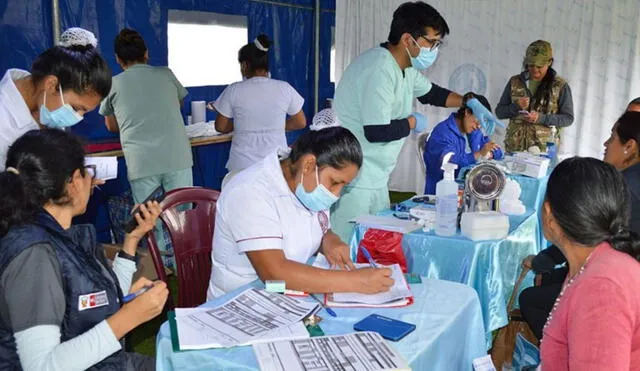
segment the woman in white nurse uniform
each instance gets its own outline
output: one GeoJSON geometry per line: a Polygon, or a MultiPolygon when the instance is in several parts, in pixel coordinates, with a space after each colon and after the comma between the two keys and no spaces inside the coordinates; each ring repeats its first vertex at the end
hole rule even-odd
{"type": "Polygon", "coordinates": [[[350,258],[349,247],[335,234],[331,231],[329,209],[338,198],[343,187],[354,179],[362,163],[362,153],[360,145],[354,135],[346,129],[334,126],[321,129],[315,128],[301,135],[293,145],[287,158],[283,158],[283,151],[275,151],[262,160],[238,174],[229,182],[218,200],[212,254],[213,267],[208,292],[208,300],[221,295],[259,278],[263,280],[284,280],[288,289],[315,293],[342,292],[373,293],[387,291],[393,283],[390,270],[369,268],[355,270],[350,258]],[[340,267],[340,270],[322,270],[306,264],[309,258],[318,251],[323,253],[332,265],[340,267]]]}
{"type": "Polygon", "coordinates": [[[242,47],[238,53],[238,60],[240,64],[243,81],[229,85],[212,105],[217,113],[215,124],[216,130],[223,133],[234,132],[227,167],[229,174],[223,181],[223,187],[238,172],[249,167],[280,147],[287,147],[285,131],[302,129],[307,125],[303,109],[304,100],[300,95],[288,82],[269,78],[268,51],[271,43],[266,35],[259,35],[255,40],[242,47]]]}
{"type": "Polygon", "coordinates": [[[18,69],[8,69],[0,81],[0,170],[4,169],[8,148],[17,138],[28,131],[43,127],[62,128],[74,125],[81,121],[85,113],[93,110],[109,92],[111,87],[111,72],[107,64],[96,49],[97,41],[92,32],[79,28],[70,28],[61,35],[59,44],[45,51],[36,58],[31,67],[31,72],[18,69]]]}

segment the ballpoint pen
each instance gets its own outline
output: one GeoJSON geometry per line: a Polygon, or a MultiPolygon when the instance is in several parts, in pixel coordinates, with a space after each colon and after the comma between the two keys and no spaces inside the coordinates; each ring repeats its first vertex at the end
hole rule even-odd
{"type": "Polygon", "coordinates": [[[148,285],[136,291],[125,296],[124,296],[122,301],[123,303],[127,303],[133,300],[138,296],[141,295],[153,287],[153,285],[148,285]]]}
{"type": "Polygon", "coordinates": [[[328,307],[319,299],[314,295],[309,295],[312,297],[317,301],[328,314],[334,317],[337,317],[337,315],[332,309],[328,307]]]}
{"type": "Polygon", "coordinates": [[[378,266],[377,265],[368,251],[363,245],[359,246],[363,254],[370,264],[372,268],[378,268],[378,266]]]}

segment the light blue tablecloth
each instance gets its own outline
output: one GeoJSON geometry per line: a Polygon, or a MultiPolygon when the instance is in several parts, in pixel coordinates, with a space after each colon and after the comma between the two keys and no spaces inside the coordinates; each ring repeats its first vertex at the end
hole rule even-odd
{"type": "MultiPolygon", "coordinates": [[[[402,245],[407,261],[409,272],[416,273],[426,277],[463,283],[472,287],[477,291],[483,312],[484,325],[487,332],[487,342],[491,342],[491,332],[506,325],[508,321],[506,305],[511,294],[524,256],[540,252],[537,238],[539,231],[538,217],[532,210],[528,210],[523,216],[510,216],[510,231],[508,237],[502,240],[486,241],[472,241],[458,234],[452,237],[440,237],[431,232],[416,231],[403,236],[402,245]]],[[[357,225],[354,230],[350,244],[353,260],[359,243],[368,228],[357,225]]],[[[409,206],[418,204],[406,201],[402,203],[409,206]]],[[[391,215],[392,211],[384,211],[380,215],[391,215]]]]}
{"type": "MultiPolygon", "coordinates": [[[[485,333],[480,305],[477,294],[466,286],[450,282],[428,279],[423,279],[423,284],[412,284],[411,288],[415,301],[413,305],[401,308],[378,309],[358,308],[336,308],[337,318],[330,317],[326,312],[322,311],[318,314],[324,319],[319,325],[328,336],[353,332],[353,324],[370,314],[375,313],[417,325],[417,329],[398,342],[389,342],[393,347],[400,352],[414,370],[448,371],[453,370],[472,370],[472,359],[486,355],[485,344],[485,333]]],[[[258,365],[251,347],[241,347],[226,349],[216,349],[180,352],[173,352],[168,323],[164,322],[156,338],[156,365],[158,370],[258,370],[258,365]]],[[[222,303],[247,287],[243,286],[235,292],[208,302],[203,306],[214,306],[222,303]]]]}

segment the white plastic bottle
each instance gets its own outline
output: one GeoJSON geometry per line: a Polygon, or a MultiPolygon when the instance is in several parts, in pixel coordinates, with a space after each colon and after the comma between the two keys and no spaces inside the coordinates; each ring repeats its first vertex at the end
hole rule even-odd
{"type": "Polygon", "coordinates": [[[457,230],[458,200],[458,186],[454,179],[454,171],[458,168],[456,164],[447,162],[449,156],[445,156],[442,167],[444,174],[443,179],[436,184],[436,221],[435,234],[441,236],[451,236],[455,235],[457,230]]]}

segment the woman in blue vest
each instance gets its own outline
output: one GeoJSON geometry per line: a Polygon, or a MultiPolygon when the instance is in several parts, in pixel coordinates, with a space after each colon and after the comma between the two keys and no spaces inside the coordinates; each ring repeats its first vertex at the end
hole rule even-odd
{"type": "Polygon", "coordinates": [[[84,213],[90,196],[96,168],[84,164],[84,150],[79,140],[64,131],[44,129],[27,132],[12,144],[8,152],[5,171],[0,174],[0,361],[1,368],[15,370],[154,370],[154,360],[145,356],[123,352],[121,340],[129,331],[158,315],[164,306],[168,292],[165,284],[141,279],[131,285],[131,278],[136,269],[135,258],[138,242],[154,226],[161,209],[156,202],[140,206],[142,216],[135,214],[139,226],[126,236],[123,248],[110,267],[100,246],[96,241],[93,225],[71,225],[73,217],[84,213]],[[124,294],[143,289],[149,289],[126,304],[122,303],[124,294]]]}
{"type": "Polygon", "coordinates": [[[475,164],[479,158],[490,158],[498,160],[502,159],[503,153],[499,146],[491,141],[489,137],[484,135],[481,129],[481,123],[466,103],[475,97],[490,113],[491,107],[485,96],[468,93],[463,96],[463,105],[457,112],[453,113],[445,120],[436,125],[426,142],[425,149],[423,156],[426,167],[425,194],[435,194],[436,183],[444,177],[441,169],[443,158],[447,153],[453,153],[449,161],[458,165],[457,174],[463,167],[475,164]]]}

